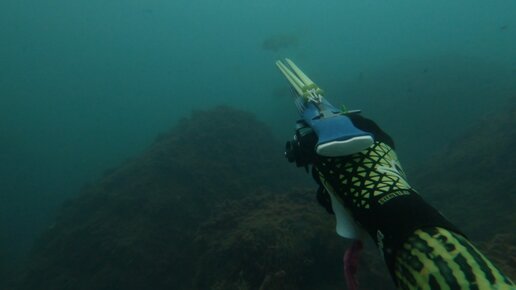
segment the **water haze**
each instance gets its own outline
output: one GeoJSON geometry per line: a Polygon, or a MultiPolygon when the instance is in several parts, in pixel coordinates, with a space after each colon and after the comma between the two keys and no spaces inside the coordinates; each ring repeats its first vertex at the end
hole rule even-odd
{"type": "Polygon", "coordinates": [[[64,200],[75,195],[85,183],[92,182],[105,170],[143,151],[157,135],[194,110],[204,109],[223,104],[250,111],[271,126],[278,138],[290,138],[297,115],[285,81],[274,66],[275,59],[290,57],[325,90],[330,101],[363,110],[366,115],[375,119],[397,139],[401,159],[410,167],[415,167],[470,127],[479,116],[516,103],[516,2],[507,0],[491,1],[322,1],[231,1],[227,0],[125,1],[2,0],[0,7],[0,269],[10,268],[25,256],[35,237],[51,224],[55,210],[64,200]]]}

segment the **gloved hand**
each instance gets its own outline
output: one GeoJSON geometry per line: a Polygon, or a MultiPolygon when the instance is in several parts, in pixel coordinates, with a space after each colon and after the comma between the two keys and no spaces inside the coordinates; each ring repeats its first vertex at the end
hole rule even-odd
{"type": "MultiPolygon", "coordinates": [[[[435,209],[425,202],[410,185],[394,151],[394,145],[391,138],[386,134],[373,122],[356,115],[352,120],[357,128],[374,134],[376,142],[368,148],[352,155],[335,158],[316,156],[314,160],[313,173],[326,190],[326,195],[333,195],[337,201],[350,211],[353,219],[359,226],[368,232],[375,241],[397,286],[402,289],[514,289],[514,284],[469,242],[462,233],[435,209]]],[[[358,283],[355,277],[356,265],[350,257],[347,265],[350,270],[346,272],[349,289],[358,289],[358,283]]],[[[347,252],[347,256],[351,257],[359,255],[360,247],[356,250],[352,246],[347,252]]],[[[353,245],[361,245],[356,240],[353,245]]],[[[320,197],[319,200],[328,200],[320,197]]]]}
{"type": "Polygon", "coordinates": [[[276,64],[297,94],[296,103],[301,119],[297,124],[295,139],[287,143],[285,154],[288,160],[306,168],[312,165],[314,178],[320,185],[317,195],[319,202],[331,213],[335,214],[337,221],[337,233],[342,236],[355,239],[353,245],[346,253],[344,260],[348,289],[357,290],[356,267],[361,247],[362,231],[367,231],[375,241],[395,282],[399,289],[514,289],[514,284],[471,245],[467,239],[436,210],[426,203],[409,184],[395,153],[392,139],[373,122],[345,109],[339,110],[324,99],[322,90],[290,60],[286,59],[286,63],[277,60],[276,64]]]}
{"type": "MultiPolygon", "coordinates": [[[[357,165],[357,162],[352,162],[354,157],[360,164],[364,163],[365,168],[373,164],[366,162],[368,158],[362,158],[366,155],[371,154],[378,149],[381,143],[384,149],[390,148],[394,150],[394,143],[391,137],[382,130],[376,123],[369,119],[365,118],[358,114],[348,115],[354,126],[361,130],[371,133],[375,136],[376,142],[373,147],[365,151],[352,155],[355,157],[345,156],[342,158],[327,158],[313,154],[311,161],[313,165],[312,174],[313,178],[319,186],[317,193],[317,200],[329,213],[333,214],[330,197],[326,188],[322,183],[321,179],[327,180],[331,179],[332,173],[339,172],[343,164],[346,164],[345,168],[351,169],[352,167],[357,165]],[[337,169],[337,164],[333,164],[333,160],[339,164],[337,169]],[[335,170],[331,167],[335,165],[335,170]]],[[[351,191],[355,188],[351,186],[348,186],[341,191],[343,195],[340,199],[343,204],[349,208],[353,208],[353,204],[361,203],[357,197],[353,200],[351,191]]],[[[313,151],[313,142],[304,145],[313,151]]],[[[403,176],[405,176],[398,161],[397,164],[403,176]]],[[[346,175],[354,174],[353,170],[349,172],[345,171],[346,175]]],[[[389,157],[397,161],[395,155],[389,157]]],[[[338,183],[336,183],[334,188],[339,188],[338,183]]],[[[311,150],[305,148],[304,151],[311,150]]],[[[328,187],[332,187],[327,182],[328,187]]]]}
{"type": "Polygon", "coordinates": [[[425,227],[440,227],[460,232],[435,209],[426,203],[410,185],[394,151],[394,141],[372,121],[356,114],[349,117],[358,129],[374,134],[375,143],[365,150],[348,156],[336,157],[325,157],[314,154],[311,160],[314,179],[322,186],[318,191],[318,200],[330,213],[335,206],[331,202],[330,194],[350,212],[355,223],[361,228],[368,232],[375,241],[392,275],[395,254],[405,240],[417,229],[425,227]]]}

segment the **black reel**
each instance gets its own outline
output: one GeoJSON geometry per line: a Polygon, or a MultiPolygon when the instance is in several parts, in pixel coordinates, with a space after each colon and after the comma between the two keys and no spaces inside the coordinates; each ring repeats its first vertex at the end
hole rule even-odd
{"type": "Polygon", "coordinates": [[[304,121],[298,121],[296,124],[296,131],[293,140],[287,141],[285,151],[285,156],[289,162],[293,163],[295,162],[297,167],[305,167],[308,172],[308,165],[313,164],[316,156],[315,151],[315,146],[317,142],[318,138],[313,129],[308,126],[304,121]]]}

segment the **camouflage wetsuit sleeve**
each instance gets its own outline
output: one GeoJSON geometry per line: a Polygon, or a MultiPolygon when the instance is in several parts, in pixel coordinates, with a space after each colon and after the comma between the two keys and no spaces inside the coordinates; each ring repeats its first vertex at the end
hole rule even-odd
{"type": "Polygon", "coordinates": [[[332,192],[339,201],[350,210],[356,222],[364,228],[375,241],[398,288],[403,289],[514,289],[514,284],[505,276],[486,258],[449,222],[435,209],[425,202],[409,184],[395,153],[392,139],[370,120],[357,116],[352,119],[356,127],[374,134],[377,142],[364,151],[348,156],[336,158],[318,157],[313,168],[326,189],[332,192]]]}
{"type": "Polygon", "coordinates": [[[398,251],[395,259],[394,270],[394,276],[399,289],[467,289],[471,290],[490,289],[516,289],[516,286],[463,236],[442,228],[432,227],[417,230],[411,235],[398,251]]]}

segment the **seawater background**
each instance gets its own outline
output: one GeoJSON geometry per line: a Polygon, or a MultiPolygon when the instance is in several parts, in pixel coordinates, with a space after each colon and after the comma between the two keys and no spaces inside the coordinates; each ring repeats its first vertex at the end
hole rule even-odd
{"type": "Polygon", "coordinates": [[[271,125],[279,139],[290,138],[296,112],[285,81],[273,65],[277,58],[290,57],[327,92],[327,97],[336,104],[345,103],[348,107],[362,109],[395,137],[399,154],[409,171],[456,138],[480,117],[516,102],[516,1],[323,1],[184,1],[64,1],[2,0],[0,4],[0,271],[13,268],[26,254],[35,237],[52,222],[55,209],[65,200],[77,194],[83,184],[94,181],[105,170],[141,152],[150,144],[155,136],[195,109],[206,109],[222,103],[256,113],[258,118],[271,125]],[[283,38],[298,40],[272,50],[262,47],[265,40],[283,38]]]}

